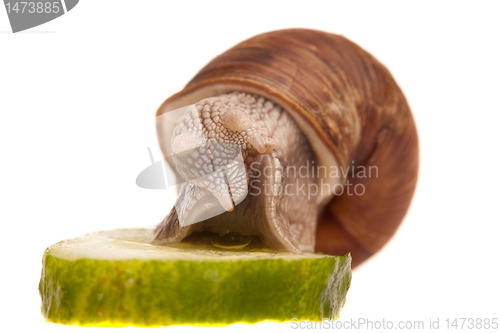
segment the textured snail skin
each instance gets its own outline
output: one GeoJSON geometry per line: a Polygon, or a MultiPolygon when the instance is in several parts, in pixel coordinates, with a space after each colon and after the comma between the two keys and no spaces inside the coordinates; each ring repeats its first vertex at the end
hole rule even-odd
{"type": "MultiPolygon", "coordinates": [[[[318,210],[318,190],[307,191],[310,185],[318,184],[318,177],[312,173],[312,166],[316,159],[308,140],[298,125],[287,111],[261,96],[237,92],[204,99],[187,108],[175,123],[171,140],[162,140],[172,142],[173,161],[171,166],[178,172],[182,182],[179,195],[171,212],[157,227],[152,242],[161,245],[171,245],[191,236],[199,241],[204,234],[220,245],[232,237],[225,237],[230,233],[238,239],[253,238],[252,247],[260,243],[273,250],[299,253],[314,251],[316,226],[318,210]]],[[[338,176],[330,180],[338,182],[338,176]]]]}
{"type": "MultiPolygon", "coordinates": [[[[301,29],[290,29],[270,32],[253,37],[231,48],[214,59],[201,70],[182,91],[167,99],[158,111],[158,115],[212,96],[235,91],[257,94],[278,104],[290,113],[304,131],[322,164],[337,163],[346,171],[347,167],[374,166],[378,168],[378,177],[358,178],[349,176],[341,180],[345,184],[364,184],[365,193],[361,196],[345,194],[334,198],[325,205],[318,205],[319,215],[316,232],[316,251],[340,256],[351,251],[354,266],[358,265],[383,247],[394,234],[408,210],[416,186],[418,169],[418,139],[414,121],[405,97],[388,70],[371,55],[352,42],[341,36],[318,31],[301,29]]],[[[164,154],[171,153],[165,147],[164,154]]]]}

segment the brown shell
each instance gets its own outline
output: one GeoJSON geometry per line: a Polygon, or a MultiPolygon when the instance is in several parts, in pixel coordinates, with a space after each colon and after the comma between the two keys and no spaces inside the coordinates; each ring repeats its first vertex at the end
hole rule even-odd
{"type": "Polygon", "coordinates": [[[355,166],[377,166],[379,177],[343,179],[353,184],[363,183],[366,193],[361,196],[345,194],[334,198],[326,207],[319,218],[317,230],[316,251],[337,255],[351,252],[354,267],[382,248],[395,232],[407,212],[416,185],[418,166],[418,140],[415,125],[405,97],[388,70],[371,55],[352,42],[341,36],[318,31],[302,29],[290,29],[270,32],[253,37],[237,45],[215,58],[192,79],[183,90],[166,100],[159,110],[158,114],[196,102],[200,99],[231,91],[242,91],[259,94],[276,102],[288,111],[297,115],[313,128],[319,137],[333,153],[343,170],[355,166]]]}

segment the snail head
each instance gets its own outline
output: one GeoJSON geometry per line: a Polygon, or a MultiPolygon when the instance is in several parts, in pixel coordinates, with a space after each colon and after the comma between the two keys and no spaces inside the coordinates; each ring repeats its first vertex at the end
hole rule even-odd
{"type": "Polygon", "coordinates": [[[234,96],[222,96],[205,99],[189,107],[183,116],[179,118],[173,133],[171,145],[176,168],[178,173],[188,182],[189,193],[183,193],[181,200],[176,205],[177,212],[181,225],[187,225],[202,221],[225,211],[231,211],[246,197],[249,181],[249,166],[255,155],[269,153],[273,150],[274,142],[261,129],[256,127],[254,122],[248,113],[239,106],[240,101],[234,96]]]}

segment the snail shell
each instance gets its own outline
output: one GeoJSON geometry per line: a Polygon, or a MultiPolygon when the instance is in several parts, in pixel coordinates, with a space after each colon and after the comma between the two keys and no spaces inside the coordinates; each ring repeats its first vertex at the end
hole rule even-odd
{"type": "MultiPolygon", "coordinates": [[[[349,195],[345,193],[339,196],[323,198],[317,202],[318,210],[316,232],[315,251],[341,256],[350,251],[355,267],[383,247],[393,235],[407,212],[416,186],[418,167],[418,138],[413,118],[404,95],[387,69],[371,55],[355,44],[342,36],[318,31],[302,29],[290,29],[265,33],[249,39],[233,47],[215,58],[196,74],[183,90],[166,100],[159,109],[157,115],[197,102],[204,98],[237,91],[258,95],[276,103],[291,115],[308,139],[321,165],[338,165],[342,171],[358,167],[376,167],[377,177],[358,177],[350,172],[340,180],[341,184],[363,185],[364,195],[349,195]]],[[[163,151],[166,156],[172,154],[168,147],[160,142],[163,151]]]]}

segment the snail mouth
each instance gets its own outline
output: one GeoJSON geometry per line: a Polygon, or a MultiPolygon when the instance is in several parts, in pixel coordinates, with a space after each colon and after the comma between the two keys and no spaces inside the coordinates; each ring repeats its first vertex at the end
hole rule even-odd
{"type": "Polygon", "coordinates": [[[267,193],[269,188],[273,188],[275,177],[274,173],[279,171],[274,169],[273,159],[269,154],[259,156],[261,165],[275,170],[266,174],[261,172],[261,178],[252,186],[262,186],[257,196],[251,192],[231,211],[225,210],[218,199],[208,190],[190,183],[184,183],[177,201],[171,212],[158,226],[152,242],[156,244],[167,245],[195,239],[211,239],[212,245],[231,246],[226,244],[228,239],[237,238],[235,246],[241,246],[250,238],[255,240],[251,244],[261,243],[263,247],[273,250],[300,253],[299,247],[292,241],[289,228],[288,216],[284,207],[280,207],[278,203],[280,199],[271,193],[267,193]]]}
{"type": "Polygon", "coordinates": [[[226,211],[232,211],[236,205],[244,199],[247,193],[246,169],[240,146],[230,142],[206,142],[201,144],[193,143],[198,147],[182,150],[193,141],[191,132],[186,132],[175,137],[173,159],[175,163],[175,168],[182,179],[192,185],[187,192],[180,196],[186,196],[176,203],[176,209],[183,212],[179,214],[181,225],[185,226],[202,221],[216,214],[220,214],[226,211]],[[200,210],[193,202],[204,203],[206,207],[200,210]],[[185,219],[186,215],[192,216],[190,220],[185,219]],[[222,210],[215,208],[221,206],[222,210]],[[190,213],[191,209],[195,211],[190,213]]]}

